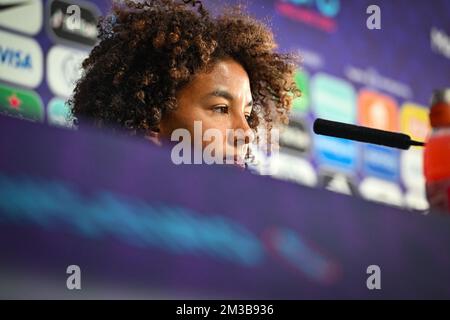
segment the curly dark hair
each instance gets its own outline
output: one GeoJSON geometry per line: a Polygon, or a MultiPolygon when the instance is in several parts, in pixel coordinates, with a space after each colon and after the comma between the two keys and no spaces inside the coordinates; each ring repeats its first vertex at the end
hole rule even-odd
{"type": "Polygon", "coordinates": [[[91,122],[98,126],[109,126],[125,128],[128,133],[141,135],[157,127],[163,116],[177,107],[176,93],[191,80],[196,73],[207,70],[217,61],[224,58],[232,58],[243,66],[249,77],[254,105],[249,121],[250,127],[256,131],[259,125],[264,124],[266,129],[270,129],[274,124],[287,123],[292,99],[301,95],[293,80],[293,75],[297,67],[298,58],[293,54],[274,52],[277,47],[272,33],[266,24],[251,17],[244,11],[242,5],[225,8],[221,14],[214,16],[204,8],[200,1],[149,0],[138,2],[126,0],[120,3],[113,3],[111,14],[100,19],[98,25],[100,41],[83,63],[83,75],[77,83],[73,96],[69,101],[76,123],[91,122]]]}

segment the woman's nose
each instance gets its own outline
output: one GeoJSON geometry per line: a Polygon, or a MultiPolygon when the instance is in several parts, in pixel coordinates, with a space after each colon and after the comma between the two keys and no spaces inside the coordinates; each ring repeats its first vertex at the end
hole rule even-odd
{"type": "Polygon", "coordinates": [[[233,127],[234,131],[233,140],[235,145],[238,144],[248,144],[252,143],[254,139],[254,135],[253,131],[249,125],[247,120],[244,115],[240,115],[236,117],[235,124],[233,127]]]}

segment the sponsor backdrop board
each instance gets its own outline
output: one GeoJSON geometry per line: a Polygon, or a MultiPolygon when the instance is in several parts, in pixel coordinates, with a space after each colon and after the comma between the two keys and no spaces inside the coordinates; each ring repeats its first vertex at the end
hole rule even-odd
{"type": "MultiPolygon", "coordinates": [[[[311,125],[314,118],[320,117],[389,130],[404,132],[419,140],[424,140],[429,131],[427,112],[432,89],[450,86],[450,2],[445,0],[416,0],[378,1],[381,29],[369,29],[367,25],[369,7],[373,1],[359,0],[249,0],[249,11],[255,16],[261,18],[269,17],[281,50],[299,52],[304,58],[296,76],[296,81],[304,96],[295,102],[291,124],[282,136],[282,154],[274,163],[278,177],[306,185],[318,187],[399,206],[422,210],[427,208],[423,185],[421,150],[400,151],[330,138],[311,136],[311,125]]],[[[3,0],[0,9],[0,113],[53,125],[70,127],[66,115],[68,111],[64,102],[71,94],[75,81],[80,75],[79,65],[96,42],[96,18],[109,9],[109,0],[84,1],[40,0],[3,0]],[[79,5],[83,29],[71,32],[68,27],[72,4],[79,5]]],[[[224,1],[211,0],[204,3],[212,7],[223,5],[224,1]]]]}

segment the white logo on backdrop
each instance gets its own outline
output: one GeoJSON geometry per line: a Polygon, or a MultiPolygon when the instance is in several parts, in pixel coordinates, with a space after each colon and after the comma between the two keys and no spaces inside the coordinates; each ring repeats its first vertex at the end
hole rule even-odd
{"type": "Polygon", "coordinates": [[[31,35],[34,35],[38,33],[42,27],[43,21],[43,6],[41,0],[30,0],[26,1],[22,0],[2,0],[0,5],[4,6],[0,12],[0,26],[31,35]]]}
{"type": "Polygon", "coordinates": [[[4,31],[0,31],[0,79],[31,88],[35,88],[41,83],[43,75],[43,54],[40,45],[33,39],[17,35],[4,31]]]}
{"type": "Polygon", "coordinates": [[[430,32],[430,36],[431,48],[434,52],[438,53],[449,59],[450,59],[450,35],[449,35],[443,30],[433,27],[430,32]]]}
{"type": "Polygon", "coordinates": [[[360,193],[362,197],[368,200],[374,201],[396,206],[404,206],[404,201],[402,192],[398,185],[394,183],[376,178],[370,177],[364,179],[361,183],[359,189],[360,193]]]}
{"type": "Polygon", "coordinates": [[[284,152],[280,152],[276,158],[270,160],[270,170],[269,170],[274,178],[278,178],[282,180],[290,181],[298,183],[302,185],[313,187],[317,186],[318,182],[317,174],[311,164],[306,160],[302,158],[298,155],[291,155],[284,152]]]}
{"type": "Polygon", "coordinates": [[[88,53],[83,51],[65,47],[57,45],[51,48],[47,56],[47,81],[50,88],[54,94],[59,96],[68,97],[72,94],[76,81],[81,77],[82,73],[81,65],[83,61],[88,55],[88,53]]]}

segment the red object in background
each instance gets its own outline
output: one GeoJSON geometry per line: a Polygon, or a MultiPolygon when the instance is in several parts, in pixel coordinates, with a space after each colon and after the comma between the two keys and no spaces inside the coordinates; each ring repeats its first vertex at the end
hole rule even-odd
{"type": "Polygon", "coordinates": [[[433,92],[432,104],[430,112],[430,121],[433,131],[426,144],[424,155],[424,172],[426,180],[427,194],[431,209],[436,209],[450,213],[450,89],[433,92]]]}

